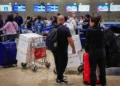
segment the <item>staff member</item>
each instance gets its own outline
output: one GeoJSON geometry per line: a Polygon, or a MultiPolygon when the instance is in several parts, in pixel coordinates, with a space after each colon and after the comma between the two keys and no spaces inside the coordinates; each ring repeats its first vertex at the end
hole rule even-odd
{"type": "Polygon", "coordinates": [[[100,75],[99,79],[100,77],[101,86],[105,86],[106,84],[106,80],[105,65],[105,59],[106,55],[105,54],[104,41],[104,37],[103,30],[99,25],[99,18],[95,17],[92,17],[90,20],[90,28],[88,29],[87,36],[87,45],[86,50],[89,54],[89,58],[91,73],[90,77],[91,79],[91,86],[95,86],[96,82],[96,70],[97,64],[100,70],[100,75]]]}
{"type": "Polygon", "coordinates": [[[19,27],[21,27],[21,26],[23,23],[23,18],[18,14],[20,13],[16,13],[15,21],[16,21],[19,27]]]}

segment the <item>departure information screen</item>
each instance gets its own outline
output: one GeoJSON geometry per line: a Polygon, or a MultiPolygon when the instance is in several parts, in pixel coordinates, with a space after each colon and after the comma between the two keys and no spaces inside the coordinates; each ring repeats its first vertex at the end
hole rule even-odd
{"type": "Polygon", "coordinates": [[[47,11],[50,12],[58,12],[58,5],[47,5],[47,11]]]}
{"type": "Polygon", "coordinates": [[[3,12],[11,12],[12,10],[12,5],[0,5],[0,11],[3,12]]]}
{"type": "Polygon", "coordinates": [[[24,5],[14,5],[13,9],[14,7],[14,12],[25,12],[26,10],[26,6],[24,5]]]}
{"type": "Polygon", "coordinates": [[[103,11],[109,11],[109,5],[107,5],[101,4],[103,5],[98,5],[98,12],[103,12],[101,11],[105,12],[103,11]]]}
{"type": "Polygon", "coordinates": [[[78,5],[66,5],[66,11],[69,12],[76,12],[78,8],[78,5]]]}
{"type": "Polygon", "coordinates": [[[34,12],[45,12],[46,10],[46,6],[44,5],[40,5],[36,4],[35,6],[34,4],[34,12]]]}

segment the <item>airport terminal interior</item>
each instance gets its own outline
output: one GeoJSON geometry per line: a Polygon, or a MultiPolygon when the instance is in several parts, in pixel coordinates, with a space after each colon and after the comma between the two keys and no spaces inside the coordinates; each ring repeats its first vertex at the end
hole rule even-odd
{"type": "MultiPolygon", "coordinates": [[[[102,82],[99,77],[100,73],[104,78],[104,75],[102,75],[101,68],[97,67],[94,72],[96,76],[96,86],[116,86],[120,86],[120,0],[0,0],[0,86],[95,86],[91,84],[92,80],[91,75],[92,74],[90,66],[91,66],[89,56],[93,54],[94,53],[98,53],[97,50],[90,54],[90,52],[86,50],[88,40],[88,36],[89,28],[95,29],[97,27],[94,25],[92,26],[93,22],[101,29],[100,31],[104,33],[104,43],[99,42],[99,44],[104,46],[105,59],[100,63],[104,65],[104,60],[107,60],[104,68],[106,72],[106,84],[101,84],[102,82]],[[67,57],[68,59],[64,74],[67,78],[68,83],[63,83],[64,79],[59,79],[60,75],[58,72],[61,72],[65,63],[64,58],[64,52],[63,55],[57,52],[63,52],[62,48],[58,48],[60,44],[67,49],[66,44],[69,43],[67,51],[68,56],[67,57]],[[61,31],[62,36],[58,34],[56,30],[51,31],[57,28],[59,32],[60,29],[56,26],[64,24],[63,26],[66,30],[61,31]],[[53,47],[57,46],[56,50],[58,55],[54,55],[55,49],[53,52],[53,47]],[[56,61],[57,57],[59,58],[61,56],[63,60],[56,61]],[[57,61],[60,66],[59,65],[60,70],[57,71],[57,61]],[[57,43],[52,46],[51,44],[57,41],[57,43]],[[65,38],[58,39],[61,37],[67,37],[65,38]],[[63,40],[63,43],[59,41],[58,40],[63,40]],[[89,58],[87,62],[85,58],[89,58]],[[87,53],[88,57],[85,57],[87,53]],[[56,38],[56,36],[60,36],[56,38]],[[54,41],[50,41],[54,39],[54,41]],[[67,39],[67,43],[66,42],[67,39]]],[[[89,50],[95,50],[89,46],[89,50]]],[[[94,55],[102,55],[100,53],[94,55]]],[[[98,41],[99,38],[93,41],[98,41]]],[[[91,45],[98,42],[92,43],[91,41],[91,45]]],[[[93,38],[96,36],[92,36],[93,38]]],[[[97,60],[99,63],[98,59],[97,60]]]]}

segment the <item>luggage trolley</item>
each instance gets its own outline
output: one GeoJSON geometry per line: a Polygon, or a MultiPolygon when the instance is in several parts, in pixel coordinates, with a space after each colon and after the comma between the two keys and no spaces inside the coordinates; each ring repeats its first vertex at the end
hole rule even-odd
{"type": "MultiPolygon", "coordinates": [[[[41,41],[37,41],[37,42],[34,40],[33,39],[30,45],[30,59],[29,57],[30,60],[33,59],[33,62],[31,63],[21,63],[21,65],[24,69],[27,65],[31,67],[33,66],[33,69],[32,69],[35,73],[37,70],[37,68],[36,63],[43,65],[47,66],[45,67],[49,69],[51,65],[49,61],[48,63],[47,57],[46,50],[45,42],[43,40],[41,41]],[[40,59],[43,61],[38,61],[40,59]]],[[[43,36],[42,38],[44,38],[43,36]]]]}

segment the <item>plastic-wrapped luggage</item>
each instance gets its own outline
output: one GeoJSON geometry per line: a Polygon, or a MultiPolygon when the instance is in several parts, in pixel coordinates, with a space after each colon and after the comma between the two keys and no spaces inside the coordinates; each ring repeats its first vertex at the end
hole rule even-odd
{"type": "Polygon", "coordinates": [[[1,66],[5,67],[13,64],[17,64],[16,55],[17,51],[16,47],[16,43],[14,42],[0,42],[0,66],[1,66]]]}
{"type": "Polygon", "coordinates": [[[120,35],[117,36],[114,34],[115,32],[116,31],[118,31],[118,27],[117,30],[115,29],[115,31],[114,31],[111,29],[114,29],[116,27],[112,27],[107,30],[105,30],[105,36],[104,34],[106,49],[106,54],[107,58],[106,56],[107,60],[107,67],[120,67],[120,35]]]}
{"type": "MultiPolygon", "coordinates": [[[[90,76],[90,71],[89,58],[89,54],[87,53],[85,53],[83,57],[84,64],[84,68],[83,77],[84,84],[90,84],[91,83],[90,76]]],[[[97,73],[96,71],[97,79],[96,84],[99,84],[100,82],[100,81],[98,77],[99,77],[99,73],[96,69],[97,73]]]]}

